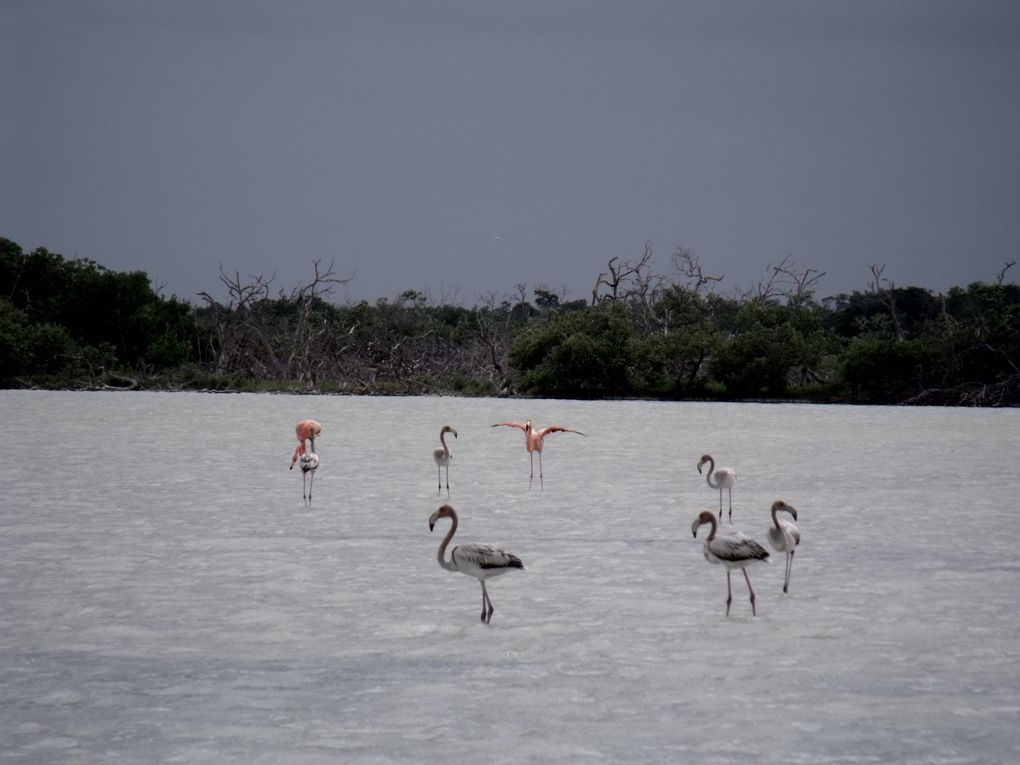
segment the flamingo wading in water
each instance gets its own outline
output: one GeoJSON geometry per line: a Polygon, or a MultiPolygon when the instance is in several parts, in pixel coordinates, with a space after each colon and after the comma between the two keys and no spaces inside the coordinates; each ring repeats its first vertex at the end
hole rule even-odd
{"type": "Polygon", "coordinates": [[[437,468],[439,487],[440,494],[442,490],[442,481],[441,468],[446,467],[446,488],[449,497],[449,464],[452,459],[452,455],[444,437],[446,433],[452,433],[455,439],[458,437],[457,431],[449,425],[444,425],[440,432],[441,448],[436,448],[433,455],[437,468]]]}
{"type": "Polygon", "coordinates": [[[749,590],[752,614],[756,616],[755,597],[746,569],[752,563],[759,560],[768,561],[769,554],[760,544],[743,534],[736,534],[717,538],[717,520],[711,512],[702,511],[692,524],[692,532],[695,538],[701,525],[710,525],[711,529],[703,547],[704,557],[709,563],[725,565],[727,576],[727,590],[726,613],[728,617],[732,598],[730,576],[733,569],[738,568],[742,570],[749,590]]]}
{"type": "Polygon", "coordinates": [[[298,445],[293,454],[290,469],[293,469],[294,465],[306,451],[315,454],[315,438],[321,433],[322,429],[321,425],[317,421],[310,419],[305,419],[298,422],[295,428],[298,445]],[[305,441],[310,441],[310,447],[306,447],[305,441]]]}
{"type": "Polygon", "coordinates": [[[786,566],[784,580],[783,592],[787,594],[791,575],[793,558],[801,537],[798,527],[790,521],[780,520],[777,516],[777,512],[784,511],[792,515],[795,521],[798,517],[796,509],[782,500],[777,500],[772,504],[771,513],[773,525],[768,528],[767,537],[770,544],[776,551],[786,553],[786,566]]]}
{"type": "Polygon", "coordinates": [[[525,569],[524,565],[519,557],[495,546],[483,544],[465,544],[454,547],[448,561],[445,557],[445,552],[458,527],[458,517],[453,507],[448,504],[444,504],[429,516],[429,530],[433,530],[436,523],[440,518],[451,518],[451,527],[438,548],[437,559],[440,566],[447,571],[459,572],[478,579],[482,589],[482,603],[481,620],[487,624],[491,623],[491,617],[494,609],[486,591],[486,579],[503,574],[513,569],[525,569]]]}
{"type": "Polygon", "coordinates": [[[531,472],[529,478],[529,490],[531,489],[533,478],[533,470],[534,454],[538,452],[540,467],[540,485],[544,491],[544,480],[542,472],[542,454],[544,443],[544,438],[551,433],[558,432],[569,432],[584,436],[587,434],[568,427],[557,425],[551,425],[536,431],[530,419],[524,423],[512,422],[495,423],[492,427],[505,426],[514,427],[524,431],[526,448],[531,458],[531,472]]]}
{"type": "Polygon", "coordinates": [[[706,481],[711,488],[719,490],[719,522],[722,522],[723,505],[722,500],[722,490],[727,488],[729,500],[729,518],[732,523],[732,488],[736,482],[736,474],[732,468],[724,467],[716,469],[714,459],[711,455],[705,454],[701,458],[697,466],[700,475],[702,471],[701,467],[706,463],[710,464],[706,477],[706,481]],[[712,481],[715,476],[715,482],[712,481]]]}
{"type": "Polygon", "coordinates": [[[307,451],[299,457],[299,463],[303,476],[303,497],[310,506],[312,499],[312,487],[314,480],[314,475],[319,465],[319,461],[318,456],[313,452],[307,451]],[[305,486],[307,478],[307,492],[305,492],[305,486]]]}

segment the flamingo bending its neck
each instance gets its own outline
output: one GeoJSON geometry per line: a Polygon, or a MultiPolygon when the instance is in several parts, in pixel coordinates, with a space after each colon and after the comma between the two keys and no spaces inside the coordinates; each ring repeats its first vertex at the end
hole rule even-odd
{"type": "Polygon", "coordinates": [[[442,490],[442,481],[441,468],[446,467],[446,488],[449,497],[449,464],[452,459],[452,455],[444,437],[446,433],[452,433],[455,438],[459,437],[457,431],[449,425],[444,425],[440,432],[441,448],[436,448],[433,455],[437,467],[437,471],[439,487],[439,494],[442,490]]]}
{"type": "Polygon", "coordinates": [[[732,489],[736,481],[736,474],[732,468],[724,467],[716,469],[714,459],[711,455],[705,454],[701,458],[697,466],[700,475],[702,471],[701,467],[706,463],[710,465],[705,477],[708,484],[711,488],[719,490],[719,520],[721,524],[723,507],[722,498],[722,490],[727,488],[729,500],[729,518],[732,523],[732,489]],[[716,481],[713,482],[713,475],[716,481]]]}
{"type": "Polygon", "coordinates": [[[293,454],[290,469],[293,469],[294,465],[306,451],[313,453],[315,452],[315,438],[322,432],[322,427],[317,421],[310,419],[305,419],[298,422],[295,428],[298,445],[293,454]],[[310,447],[306,447],[305,441],[310,441],[310,447]]]}
{"type": "Polygon", "coordinates": [[[773,525],[768,528],[767,537],[770,544],[776,551],[786,553],[786,566],[784,580],[783,592],[787,594],[791,575],[793,558],[801,537],[798,527],[790,521],[780,520],[777,516],[777,512],[784,511],[792,515],[795,521],[798,517],[796,509],[782,500],[777,500],[772,504],[771,513],[773,525]]]}
{"type": "Polygon", "coordinates": [[[503,574],[513,569],[525,569],[524,565],[519,557],[500,548],[485,544],[465,544],[454,547],[448,561],[445,557],[445,552],[458,527],[458,517],[453,507],[445,503],[429,517],[429,528],[431,532],[439,518],[451,518],[451,527],[438,548],[437,559],[440,566],[447,571],[459,572],[479,580],[482,590],[482,603],[481,620],[487,624],[491,623],[491,617],[494,610],[486,589],[486,579],[503,574]]]}
{"type": "Polygon", "coordinates": [[[531,458],[531,472],[529,478],[529,492],[532,486],[534,455],[537,451],[539,456],[540,470],[540,486],[544,491],[544,479],[542,471],[542,454],[544,443],[544,438],[551,433],[558,432],[568,432],[586,436],[586,434],[574,429],[559,425],[551,425],[536,431],[529,418],[525,423],[513,422],[506,422],[496,423],[491,427],[505,426],[514,427],[524,431],[526,448],[531,458]]]}
{"type": "Polygon", "coordinates": [[[752,563],[759,560],[767,561],[769,554],[763,547],[751,538],[739,533],[717,538],[717,521],[713,514],[707,511],[702,511],[692,524],[692,532],[695,538],[701,525],[710,525],[711,529],[703,547],[704,557],[709,563],[725,565],[727,575],[727,590],[726,613],[728,617],[732,598],[730,574],[732,570],[738,568],[742,570],[749,590],[752,614],[756,616],[755,597],[746,569],[752,563]]]}

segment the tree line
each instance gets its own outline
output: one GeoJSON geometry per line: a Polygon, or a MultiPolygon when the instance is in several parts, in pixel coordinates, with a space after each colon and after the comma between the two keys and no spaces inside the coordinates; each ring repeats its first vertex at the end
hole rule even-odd
{"type": "Polygon", "coordinates": [[[17,243],[0,237],[0,386],[11,388],[125,388],[387,394],[533,395],[578,398],[631,397],[728,400],[793,400],[879,404],[1010,406],[1020,403],[1020,287],[1006,280],[1012,261],[994,279],[936,293],[919,287],[898,287],[882,277],[883,267],[871,265],[871,281],[860,291],[819,299],[814,295],[823,273],[797,267],[789,257],[770,267],[754,289],[726,296],[719,291],[724,277],[706,274],[697,256],[681,247],[672,254],[667,275],[654,272],[652,247],[633,260],[611,259],[595,279],[591,299],[569,301],[542,286],[517,285],[515,295],[489,296],[471,307],[438,301],[412,288],[395,298],[339,306],[329,301],[335,288],[349,281],[329,265],[313,260],[307,281],[290,289],[274,289],[271,279],[220,272],[222,299],[203,291],[196,303],[161,295],[144,272],[115,272],[91,260],[67,259],[42,247],[25,253],[17,243]]]}

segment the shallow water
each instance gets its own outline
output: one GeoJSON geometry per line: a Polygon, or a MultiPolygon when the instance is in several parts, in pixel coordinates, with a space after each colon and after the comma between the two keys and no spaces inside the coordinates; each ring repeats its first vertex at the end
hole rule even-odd
{"type": "Polygon", "coordinates": [[[0,391],[0,486],[0,724],[3,759],[31,762],[424,762],[983,763],[1020,761],[1019,562],[1015,551],[1020,472],[1020,411],[848,407],[836,406],[0,391]],[[749,570],[759,616],[752,617],[743,576],[734,575],[732,614],[725,616],[725,572],[706,563],[689,527],[698,513],[719,503],[694,466],[705,451],[737,471],[732,526],[765,542],[770,502],[781,497],[797,508],[803,540],[794,562],[790,595],[782,594],[783,556],[749,570]],[[528,568],[490,581],[493,624],[479,623],[480,588],[474,579],[441,570],[434,557],[447,522],[429,534],[426,518],[440,503],[431,453],[443,423],[455,426],[450,500],[462,517],[456,540],[498,543],[522,556],[528,568]],[[298,471],[288,471],[295,422],[309,416],[323,423],[313,505],[304,506],[298,471]],[[490,424],[525,417],[584,431],[549,435],[543,459],[544,491],[528,490],[529,461],[520,431],[490,424]]]}

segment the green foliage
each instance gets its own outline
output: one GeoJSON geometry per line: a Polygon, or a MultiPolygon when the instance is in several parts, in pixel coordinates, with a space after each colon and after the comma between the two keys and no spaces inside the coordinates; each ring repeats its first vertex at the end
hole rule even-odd
{"type": "Polygon", "coordinates": [[[884,288],[814,301],[809,290],[740,300],[698,290],[706,281],[680,286],[645,273],[640,283],[621,280],[594,306],[582,300],[565,302],[545,288],[534,289],[534,305],[525,301],[523,284],[516,298],[474,307],[432,303],[426,293],[408,288],[395,299],[336,306],[323,299],[332,271],[316,273],[316,282],[274,298],[261,276],[250,284],[224,278],[232,299],[225,306],[203,293],[207,304],[198,306],[154,293],[144,272],[114,273],[93,261],[67,259],[42,247],[26,254],[16,243],[0,237],[0,385],[73,387],[140,382],[141,386],[204,390],[305,391],[386,394],[446,392],[464,395],[523,394],[572,397],[639,396],[686,398],[841,400],[863,403],[1020,405],[1020,286],[976,283],[938,295],[917,287],[884,288]]]}
{"type": "Polygon", "coordinates": [[[625,307],[617,303],[599,305],[583,313],[573,312],[551,314],[547,319],[530,325],[517,339],[510,352],[510,360],[519,373],[519,386],[522,391],[544,396],[571,396],[588,397],[621,394],[628,390],[628,369],[632,360],[632,329],[625,307]]]}
{"type": "Polygon", "coordinates": [[[928,344],[924,341],[910,340],[899,342],[895,340],[876,338],[863,338],[852,343],[845,354],[843,361],[843,380],[852,388],[855,400],[861,403],[893,403],[920,392],[925,384],[926,370],[931,369],[934,359],[928,344]]]}

